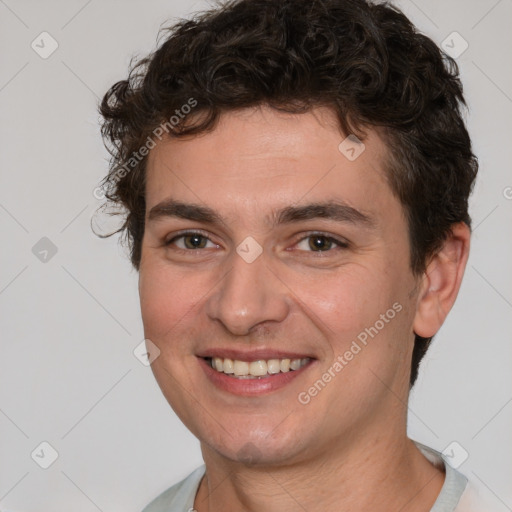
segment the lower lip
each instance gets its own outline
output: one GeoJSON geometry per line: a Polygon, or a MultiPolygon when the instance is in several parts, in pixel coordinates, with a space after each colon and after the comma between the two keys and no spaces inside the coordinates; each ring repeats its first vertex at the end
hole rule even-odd
{"type": "Polygon", "coordinates": [[[314,361],[311,361],[306,365],[297,370],[291,370],[288,372],[282,372],[262,378],[246,379],[239,379],[213,369],[205,359],[199,357],[199,362],[209,380],[216,386],[221,389],[240,396],[256,396],[272,392],[281,389],[299,376],[312,365],[314,361]]]}

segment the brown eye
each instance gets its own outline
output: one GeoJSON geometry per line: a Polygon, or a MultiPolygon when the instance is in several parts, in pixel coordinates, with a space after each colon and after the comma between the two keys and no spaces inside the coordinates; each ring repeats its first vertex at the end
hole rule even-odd
{"type": "Polygon", "coordinates": [[[200,233],[194,232],[187,233],[183,233],[168,240],[165,244],[167,246],[175,245],[178,249],[183,250],[191,250],[202,249],[206,248],[207,243],[209,242],[216,247],[219,247],[212,243],[209,238],[204,235],[200,233]]]}
{"type": "Polygon", "coordinates": [[[206,239],[204,236],[197,234],[189,234],[191,235],[187,235],[183,236],[185,246],[189,249],[193,249],[204,248],[206,244],[206,239]]]}
{"type": "Polygon", "coordinates": [[[321,235],[314,235],[309,237],[308,236],[309,242],[309,247],[314,251],[324,251],[330,249],[332,246],[332,240],[325,236],[321,235]]]}
{"type": "Polygon", "coordinates": [[[317,253],[326,252],[332,252],[333,247],[338,249],[347,248],[348,244],[325,234],[318,233],[316,234],[311,234],[302,239],[297,245],[299,249],[308,252],[313,252],[317,253]]]}

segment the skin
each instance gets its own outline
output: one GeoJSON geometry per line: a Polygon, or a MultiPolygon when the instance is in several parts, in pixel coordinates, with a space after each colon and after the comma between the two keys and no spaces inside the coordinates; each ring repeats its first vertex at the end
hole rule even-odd
{"type": "Polygon", "coordinates": [[[375,128],[367,130],[364,153],[351,162],[338,149],[343,136],[331,111],[320,107],[304,114],[287,114],[262,106],[223,114],[214,131],[187,139],[169,139],[158,144],[149,154],[146,191],[147,212],[168,198],[213,208],[223,220],[218,225],[171,217],[147,218],[141,258],[139,288],[145,335],[162,351],[151,366],[159,386],[172,408],[200,442],[207,470],[195,499],[196,511],[289,511],[390,510],[429,511],[443,486],[444,474],[425,459],[406,434],[407,401],[414,332],[427,337],[437,333],[456,297],[469,252],[469,229],[463,224],[455,225],[451,236],[420,277],[411,273],[407,225],[402,206],[387,184],[384,167],[387,148],[375,128]],[[213,386],[198,363],[197,353],[212,347],[281,349],[313,355],[315,361],[284,388],[256,397],[238,396],[213,386]],[[320,218],[274,226],[269,215],[283,207],[330,200],[342,201],[371,218],[371,225],[320,218]],[[298,401],[298,394],[309,389],[350,347],[353,340],[397,303],[403,307],[353,359],[305,406],[298,401]],[[183,237],[166,246],[165,242],[183,230],[199,230],[208,238],[203,249],[186,249],[183,237]],[[264,251],[253,263],[246,263],[235,250],[248,235],[254,238],[264,251]],[[311,248],[311,230],[349,243],[345,248],[320,238],[321,251],[311,248]]]}

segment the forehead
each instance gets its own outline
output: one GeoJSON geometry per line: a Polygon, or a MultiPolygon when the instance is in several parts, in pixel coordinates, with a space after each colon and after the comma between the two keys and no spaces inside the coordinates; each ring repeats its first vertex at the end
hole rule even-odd
{"type": "Polygon", "coordinates": [[[234,215],[242,211],[248,215],[261,215],[266,207],[281,207],[285,205],[328,200],[338,200],[362,210],[388,207],[393,197],[383,171],[388,149],[375,130],[368,129],[362,146],[353,137],[341,132],[338,121],[332,111],[320,108],[301,114],[283,113],[269,107],[258,107],[223,114],[213,131],[182,139],[173,138],[162,141],[150,152],[147,168],[146,193],[147,211],[168,197],[195,203],[201,203],[234,215]]]}

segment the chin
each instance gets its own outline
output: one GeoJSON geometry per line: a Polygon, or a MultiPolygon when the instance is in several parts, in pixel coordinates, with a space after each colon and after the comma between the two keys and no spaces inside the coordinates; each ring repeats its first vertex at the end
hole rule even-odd
{"type": "Polygon", "coordinates": [[[278,438],[273,434],[270,428],[269,431],[262,435],[261,431],[256,435],[251,435],[248,433],[238,436],[230,436],[224,432],[221,440],[217,439],[215,440],[211,439],[211,434],[202,442],[203,452],[205,456],[204,451],[220,456],[231,461],[253,466],[278,466],[290,461],[300,459],[301,446],[289,436],[278,438]]]}

